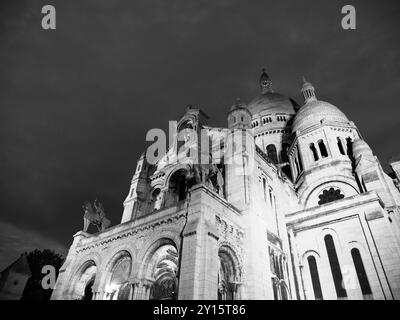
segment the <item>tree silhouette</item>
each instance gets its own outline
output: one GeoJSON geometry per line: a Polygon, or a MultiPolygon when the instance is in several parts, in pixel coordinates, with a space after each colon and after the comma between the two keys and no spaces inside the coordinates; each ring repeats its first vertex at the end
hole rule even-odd
{"type": "Polygon", "coordinates": [[[42,274],[42,270],[43,266],[50,265],[54,267],[56,272],[56,276],[58,276],[59,269],[61,268],[64,258],[59,254],[45,248],[43,251],[36,249],[27,254],[27,258],[31,273],[31,276],[28,280],[26,285],[22,296],[22,300],[49,300],[51,296],[53,289],[43,289],[41,282],[45,274],[42,274]]]}

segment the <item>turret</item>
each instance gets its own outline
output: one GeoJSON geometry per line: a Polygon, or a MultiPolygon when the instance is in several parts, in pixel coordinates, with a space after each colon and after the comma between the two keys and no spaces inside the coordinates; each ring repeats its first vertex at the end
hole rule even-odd
{"type": "Polygon", "coordinates": [[[316,101],[315,89],[311,83],[309,83],[303,76],[303,85],[301,91],[303,95],[305,103],[305,104],[311,101],[316,101]]]}
{"type": "Polygon", "coordinates": [[[122,218],[121,223],[134,219],[140,210],[142,203],[146,200],[147,184],[147,180],[149,165],[146,160],[145,153],[143,153],[137,162],[136,170],[131,181],[131,184],[129,192],[124,202],[124,209],[122,218]]]}
{"type": "Polygon", "coordinates": [[[249,110],[247,109],[246,105],[242,104],[240,98],[237,98],[236,102],[235,103],[231,108],[229,113],[228,114],[228,128],[231,129],[251,129],[251,114],[249,110]]]}
{"type": "Polygon", "coordinates": [[[251,114],[238,98],[228,114],[228,124],[229,132],[227,137],[225,161],[226,165],[226,182],[227,200],[232,202],[240,209],[244,209],[249,202],[250,194],[249,184],[251,175],[254,165],[254,155],[255,149],[253,131],[251,128],[251,114]]]}

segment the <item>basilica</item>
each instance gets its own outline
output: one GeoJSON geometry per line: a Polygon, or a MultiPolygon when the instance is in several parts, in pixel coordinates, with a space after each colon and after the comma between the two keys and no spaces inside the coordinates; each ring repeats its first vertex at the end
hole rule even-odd
{"type": "MultiPolygon", "coordinates": [[[[198,108],[188,107],[177,123],[177,131],[195,132],[192,138],[182,141],[176,138],[162,157],[153,162],[146,151],[138,160],[125,201],[120,223],[110,227],[97,220],[98,232],[87,233],[87,223],[96,223],[96,211],[89,202],[85,207],[85,229],[75,234],[64,264],[60,271],[51,299],[94,300],[167,300],[176,299],[245,300],[249,299],[272,300],[400,299],[400,161],[391,163],[392,172],[386,173],[354,122],[347,118],[344,112],[332,104],[318,99],[318,91],[304,78],[301,90],[304,100],[300,105],[293,99],[275,91],[268,73],[263,70],[259,80],[259,95],[248,103],[237,100],[231,108],[227,107],[227,127],[211,127],[207,115],[198,108]],[[178,160],[182,144],[199,158],[212,159],[208,163],[178,160]],[[205,145],[200,140],[210,141],[205,145]]],[[[103,210],[97,216],[105,218],[103,210]]]]}

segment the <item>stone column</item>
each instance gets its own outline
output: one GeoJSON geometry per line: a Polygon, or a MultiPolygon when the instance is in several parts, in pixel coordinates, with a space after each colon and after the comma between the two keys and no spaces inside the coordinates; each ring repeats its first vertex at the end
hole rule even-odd
{"type": "Polygon", "coordinates": [[[95,290],[97,291],[93,291],[93,296],[92,300],[105,300],[105,291],[103,290],[95,290]]]}
{"type": "Polygon", "coordinates": [[[134,296],[135,294],[135,300],[143,300],[144,294],[144,289],[145,291],[143,280],[139,280],[136,285],[136,290],[134,296]]]}
{"type": "Polygon", "coordinates": [[[289,231],[289,239],[290,247],[292,252],[291,253],[293,259],[293,263],[295,271],[295,285],[297,290],[296,291],[296,296],[302,300],[304,300],[305,299],[303,282],[302,274],[302,270],[301,270],[303,266],[300,263],[298,255],[297,246],[295,242],[294,233],[292,228],[291,228],[287,231],[289,231]]]}
{"type": "Polygon", "coordinates": [[[230,282],[229,285],[231,286],[233,294],[233,299],[236,300],[241,300],[241,291],[242,283],[240,282],[230,282]]]}
{"type": "Polygon", "coordinates": [[[129,282],[129,284],[128,284],[130,288],[129,295],[129,300],[135,300],[134,297],[136,289],[136,282],[129,282]]]}
{"type": "Polygon", "coordinates": [[[143,283],[142,300],[149,300],[150,298],[150,292],[153,285],[155,281],[151,279],[145,279],[144,278],[143,283]]]}
{"type": "Polygon", "coordinates": [[[209,191],[203,185],[197,185],[192,190],[190,205],[188,209],[188,220],[185,228],[183,232],[182,251],[181,258],[182,256],[178,294],[178,300],[185,299],[191,300],[196,299],[217,299],[218,281],[218,248],[217,244],[218,240],[217,230],[215,224],[215,215],[212,210],[212,201],[216,201],[211,196],[209,191]]]}

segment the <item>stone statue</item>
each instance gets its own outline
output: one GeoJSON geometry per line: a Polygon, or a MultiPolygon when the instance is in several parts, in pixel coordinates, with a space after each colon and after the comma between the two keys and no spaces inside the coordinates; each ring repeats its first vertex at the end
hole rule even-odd
{"type": "Polygon", "coordinates": [[[194,184],[206,183],[206,174],[208,166],[209,165],[198,164],[194,164],[192,168],[192,170],[190,178],[193,178],[194,180],[194,184]]]}
{"type": "Polygon", "coordinates": [[[223,196],[224,179],[221,171],[216,164],[212,164],[210,167],[210,171],[209,173],[210,179],[213,185],[215,191],[221,196],[223,196]]]}
{"type": "Polygon", "coordinates": [[[224,178],[221,171],[217,167],[218,172],[217,173],[217,179],[218,189],[218,193],[222,198],[224,195],[224,178]]]}
{"type": "Polygon", "coordinates": [[[97,228],[99,232],[105,230],[110,224],[111,223],[109,219],[107,219],[102,204],[96,199],[92,205],[90,201],[85,201],[82,207],[84,211],[84,227],[83,231],[87,231],[90,225],[91,224],[95,225],[97,228]]]}
{"type": "Polygon", "coordinates": [[[223,175],[221,171],[216,164],[196,164],[192,166],[192,169],[188,177],[191,182],[190,185],[199,184],[201,183],[205,185],[216,192],[222,197],[224,196],[224,179],[223,175]]]}

